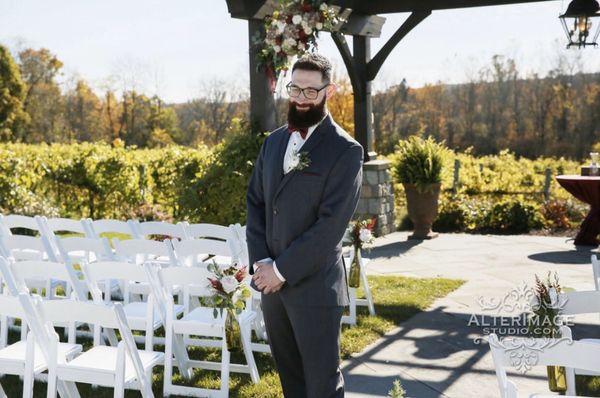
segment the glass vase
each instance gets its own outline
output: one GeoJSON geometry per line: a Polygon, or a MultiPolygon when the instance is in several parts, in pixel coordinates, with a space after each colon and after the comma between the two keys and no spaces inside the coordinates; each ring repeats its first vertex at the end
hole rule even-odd
{"type": "Polygon", "coordinates": [[[566,382],[565,368],[561,366],[547,366],[548,383],[550,391],[562,393],[566,392],[567,387],[566,382]]]}
{"type": "Polygon", "coordinates": [[[227,309],[227,314],[225,322],[225,332],[226,340],[228,351],[233,352],[237,352],[241,351],[242,345],[241,329],[236,317],[234,309],[227,309]]]}
{"type": "Polygon", "coordinates": [[[354,256],[351,264],[348,282],[348,286],[352,288],[359,288],[360,284],[361,251],[356,245],[354,248],[354,256]]]}

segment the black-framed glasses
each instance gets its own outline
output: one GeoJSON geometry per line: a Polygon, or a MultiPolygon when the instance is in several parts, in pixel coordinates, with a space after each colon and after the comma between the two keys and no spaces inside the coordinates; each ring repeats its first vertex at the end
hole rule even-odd
{"type": "Polygon", "coordinates": [[[316,99],[321,91],[330,85],[329,83],[318,89],[310,87],[305,88],[301,88],[289,82],[286,87],[288,95],[293,98],[299,97],[301,93],[303,94],[306,99],[312,100],[316,99]]]}

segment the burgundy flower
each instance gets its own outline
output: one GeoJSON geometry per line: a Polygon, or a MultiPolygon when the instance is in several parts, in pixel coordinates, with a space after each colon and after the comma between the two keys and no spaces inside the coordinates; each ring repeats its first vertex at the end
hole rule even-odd
{"type": "Polygon", "coordinates": [[[245,266],[238,270],[234,277],[238,282],[242,282],[246,276],[246,271],[247,267],[245,266]]]}
{"type": "Polygon", "coordinates": [[[220,292],[225,293],[225,292],[221,283],[221,282],[215,279],[207,278],[210,282],[212,287],[216,290],[220,292]]]}

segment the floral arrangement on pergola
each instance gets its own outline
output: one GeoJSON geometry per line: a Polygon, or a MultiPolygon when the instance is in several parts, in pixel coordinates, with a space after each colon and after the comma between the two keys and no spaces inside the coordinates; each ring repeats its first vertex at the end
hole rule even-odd
{"type": "Polygon", "coordinates": [[[318,34],[322,30],[330,30],[339,23],[336,8],[331,7],[322,0],[276,0],[273,5],[274,9],[272,13],[264,18],[264,33],[257,35],[254,39],[255,44],[262,48],[258,53],[258,64],[268,75],[273,90],[280,72],[288,70],[295,56],[299,57],[307,52],[316,50],[318,34]]]}

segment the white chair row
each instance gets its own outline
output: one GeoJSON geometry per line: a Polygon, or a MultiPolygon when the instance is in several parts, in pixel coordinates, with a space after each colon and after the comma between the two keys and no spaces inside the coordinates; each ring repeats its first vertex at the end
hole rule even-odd
{"type": "MultiPolygon", "coordinates": [[[[561,339],[540,339],[509,337],[501,340],[494,334],[490,335],[489,341],[502,398],[518,398],[518,389],[515,383],[508,379],[506,369],[524,364],[514,363],[521,360],[532,366],[564,366],[567,385],[566,395],[570,397],[576,397],[575,380],[575,375],[600,376],[600,339],[589,339],[573,340],[573,335],[571,329],[564,325],[560,327],[561,339]]],[[[559,316],[564,318],[584,314],[600,314],[600,291],[589,291],[571,292],[557,295],[557,301],[559,310],[559,316]]],[[[551,396],[535,394],[529,397],[542,398],[551,396]]]]}
{"type": "MultiPolygon", "coordinates": [[[[171,267],[161,268],[148,263],[143,266],[130,263],[112,261],[83,264],[82,269],[94,304],[107,307],[119,305],[130,330],[141,330],[146,332],[146,352],[153,353],[153,332],[160,327],[164,327],[166,336],[164,340],[166,356],[165,367],[164,395],[175,394],[184,394],[190,396],[226,397],[228,392],[229,371],[248,373],[254,382],[260,381],[253,355],[251,343],[251,327],[255,314],[250,310],[245,311],[238,319],[242,332],[242,342],[246,361],[245,365],[231,364],[225,340],[225,316],[213,317],[213,308],[191,307],[192,297],[206,298],[212,294],[205,281],[210,275],[205,267],[171,267]],[[150,291],[145,302],[129,302],[125,300],[120,303],[111,302],[108,294],[99,287],[99,282],[118,279],[148,283],[150,291]],[[221,389],[214,391],[176,385],[172,383],[173,358],[185,379],[191,379],[192,375],[191,369],[196,367],[221,371],[221,389]],[[204,340],[193,344],[209,347],[220,347],[222,356],[220,363],[190,360],[185,347],[191,344],[184,338],[189,335],[202,336],[204,340]],[[184,305],[175,303],[174,295],[185,294],[184,305]],[[152,280],[147,276],[152,274],[152,280]]],[[[19,262],[12,262],[0,257],[0,268],[11,294],[27,293],[28,289],[26,279],[32,275],[65,280],[72,278],[65,264],[31,260],[19,262]]],[[[112,329],[118,329],[105,324],[105,334],[114,346],[117,340],[112,329]]],[[[69,342],[75,344],[75,323],[61,324],[69,330],[69,342]]],[[[99,345],[101,341],[100,328],[94,328],[94,344],[99,345]]],[[[93,318],[78,319],[80,325],[97,325],[93,318]]],[[[3,327],[1,340],[5,343],[7,333],[3,327]]],[[[61,300],[45,300],[55,302],[72,300],[61,300]]],[[[95,384],[104,385],[100,382],[88,381],[95,384]]],[[[5,318],[1,325],[6,325],[5,318]]],[[[16,316],[10,313],[5,316],[16,316]]],[[[98,348],[96,354],[101,354],[98,348]]],[[[22,332],[27,330],[23,327],[22,332]]]]}
{"type": "Polygon", "coordinates": [[[132,219],[126,221],[122,220],[106,219],[94,220],[87,218],[78,220],[65,218],[47,218],[43,216],[0,215],[0,235],[11,235],[13,229],[19,228],[31,231],[40,235],[51,237],[58,232],[65,232],[83,235],[90,238],[98,238],[107,233],[115,233],[129,236],[133,238],[142,239],[151,235],[166,236],[172,239],[218,238],[223,240],[227,240],[230,236],[228,227],[213,224],[201,223],[191,224],[186,221],[175,224],[162,221],[150,221],[142,222],[132,219]]]}
{"type": "MultiPolygon", "coordinates": [[[[164,362],[163,354],[156,352],[138,352],[122,308],[118,303],[110,306],[100,305],[69,300],[51,300],[43,301],[26,293],[21,293],[17,296],[0,295],[0,313],[4,316],[9,316],[21,319],[31,330],[28,334],[26,340],[0,347],[0,371],[4,374],[18,375],[23,377],[23,397],[33,397],[33,381],[35,376],[47,371],[48,388],[47,397],[56,397],[57,391],[62,397],[75,398],[81,397],[75,383],[84,383],[115,388],[114,397],[124,397],[125,389],[139,389],[144,398],[153,398],[151,373],[154,367],[164,362]],[[84,351],[81,344],[61,343],[52,325],[80,322],[118,330],[121,340],[116,347],[101,346],[96,340],[93,347],[84,351]]],[[[4,390],[0,388],[0,395],[6,397],[4,390]]]]}

